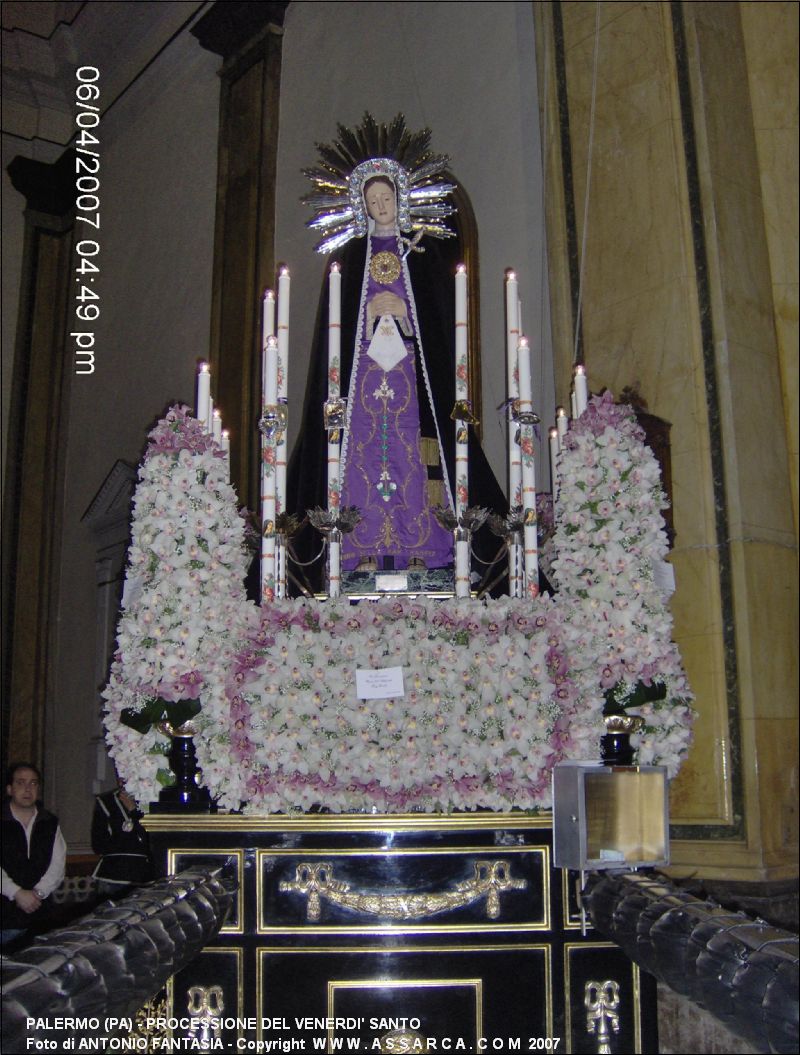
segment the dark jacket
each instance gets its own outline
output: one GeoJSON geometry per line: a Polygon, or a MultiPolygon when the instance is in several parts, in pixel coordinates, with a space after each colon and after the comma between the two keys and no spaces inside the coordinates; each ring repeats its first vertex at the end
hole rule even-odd
{"type": "Polygon", "coordinates": [[[119,791],[115,789],[96,797],[91,833],[92,849],[103,857],[94,871],[95,878],[122,885],[138,884],[152,879],[152,868],[147,834],[140,822],[142,814],[137,810],[129,812],[120,799],[119,791]]]}
{"type": "MultiPolygon", "coordinates": [[[[59,825],[57,817],[44,808],[38,807],[32,828],[29,853],[24,827],[11,813],[9,800],[5,799],[2,808],[2,824],[0,844],[0,853],[3,869],[9,877],[23,889],[33,890],[47,871],[51,862],[54,844],[59,825]]],[[[11,900],[2,896],[2,925],[4,929],[27,928],[32,924],[32,915],[24,912],[11,900]]],[[[41,910],[33,915],[38,919],[41,910]]]]}

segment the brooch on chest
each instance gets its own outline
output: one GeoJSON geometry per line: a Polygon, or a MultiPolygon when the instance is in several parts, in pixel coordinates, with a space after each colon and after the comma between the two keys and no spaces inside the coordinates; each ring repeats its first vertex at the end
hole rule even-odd
{"type": "Polygon", "coordinates": [[[382,251],[371,257],[369,267],[370,276],[377,282],[383,285],[388,285],[394,282],[401,276],[401,262],[397,255],[389,251],[382,251]]]}

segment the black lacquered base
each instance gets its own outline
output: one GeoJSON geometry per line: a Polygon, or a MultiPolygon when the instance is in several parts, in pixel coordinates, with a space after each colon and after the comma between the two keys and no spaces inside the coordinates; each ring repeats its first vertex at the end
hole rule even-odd
{"type": "Polygon", "coordinates": [[[171,981],[168,1015],[183,1015],[201,992],[228,1018],[221,1034],[226,1050],[256,1050],[257,1043],[295,1042],[292,1050],[443,1051],[651,1052],[657,1050],[654,983],[611,943],[590,930],[582,935],[575,874],[552,868],[550,816],[478,813],[454,815],[385,815],[145,817],[154,853],[161,866],[175,872],[198,865],[233,869],[240,890],[233,912],[215,941],[171,981]],[[600,1047],[604,1029],[612,1032],[610,1046],[600,1047]]]}
{"type": "Polygon", "coordinates": [[[604,765],[633,765],[635,750],[630,742],[630,734],[625,732],[612,732],[604,735],[600,738],[601,754],[601,759],[604,765]]]}
{"type": "Polygon", "coordinates": [[[175,784],[162,789],[159,795],[158,803],[151,805],[151,812],[172,813],[208,813],[211,808],[211,800],[208,788],[197,786],[196,779],[198,770],[195,749],[192,736],[184,735],[174,735],[169,754],[170,767],[176,778],[175,784]]]}

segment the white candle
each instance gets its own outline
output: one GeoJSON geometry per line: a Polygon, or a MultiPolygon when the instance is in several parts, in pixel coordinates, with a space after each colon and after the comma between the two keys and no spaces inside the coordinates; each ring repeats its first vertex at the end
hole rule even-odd
{"type": "Polygon", "coordinates": [[[277,403],[278,391],[278,341],[276,337],[272,336],[267,338],[265,352],[264,387],[264,406],[274,408],[277,403]]]}
{"type": "Polygon", "coordinates": [[[200,365],[197,380],[197,403],[196,414],[198,421],[205,425],[209,415],[208,405],[210,397],[210,371],[207,363],[203,362],[200,365]]]}
{"type": "MultiPolygon", "coordinates": [[[[508,416],[507,435],[509,504],[513,511],[522,505],[522,480],[520,454],[520,447],[517,441],[517,426],[514,420],[514,408],[519,396],[519,381],[518,348],[520,336],[520,299],[518,293],[518,280],[514,270],[507,270],[506,275],[505,293],[506,313],[506,359],[508,416]]],[[[521,557],[520,546],[514,541],[509,540],[509,592],[512,597],[519,597],[522,593],[522,578],[520,572],[521,557]]]]}
{"type": "Polygon", "coordinates": [[[574,385],[576,409],[576,417],[580,417],[587,407],[588,401],[588,385],[584,367],[580,364],[575,367],[574,378],[574,385]]]}
{"type": "Polygon", "coordinates": [[[277,331],[278,346],[279,382],[278,397],[286,400],[288,376],[288,352],[289,330],[290,300],[290,276],[288,268],[284,267],[280,271],[278,281],[278,303],[277,310],[278,314],[277,331]]]}
{"type": "Polygon", "coordinates": [[[262,410],[267,401],[266,395],[267,377],[267,342],[270,337],[274,337],[275,315],[275,297],[273,291],[268,289],[264,293],[262,300],[262,410]]]}
{"type": "Polygon", "coordinates": [[[208,403],[208,410],[206,420],[206,431],[212,434],[213,430],[214,399],[209,396],[208,403]]]}
{"type": "MultiPolygon", "coordinates": [[[[456,328],[455,336],[456,346],[456,358],[465,357],[467,350],[467,273],[465,265],[459,264],[456,270],[455,287],[455,306],[456,328]]],[[[466,393],[466,383],[460,385],[457,371],[456,380],[456,388],[457,396],[460,389],[466,393]]]]}
{"type": "Polygon", "coordinates": [[[552,427],[549,431],[549,449],[550,459],[551,491],[554,499],[557,491],[557,457],[560,450],[558,431],[556,427],[552,427]]]}
{"type": "Polygon", "coordinates": [[[228,481],[230,481],[230,435],[228,430],[224,429],[223,428],[221,436],[221,443],[222,449],[225,454],[225,462],[228,474],[228,481]]]}
{"type": "MultiPolygon", "coordinates": [[[[286,405],[288,401],[288,363],[289,341],[290,287],[290,277],[288,268],[284,267],[280,270],[278,281],[278,323],[277,327],[278,347],[277,382],[277,402],[286,405]]],[[[279,435],[276,448],[276,512],[280,513],[286,510],[287,437],[285,430],[279,435]]]]}
{"type": "Polygon", "coordinates": [[[575,391],[573,390],[570,394],[571,412],[571,416],[574,421],[578,416],[577,407],[577,403],[575,391]]]}
{"type": "Polygon", "coordinates": [[[532,408],[532,396],[530,350],[528,339],[521,335],[519,340],[517,350],[519,397],[520,412],[530,412],[532,408]]]}
{"type": "MultiPolygon", "coordinates": [[[[331,266],[329,274],[329,300],[328,323],[329,330],[328,339],[329,369],[333,361],[338,360],[340,349],[341,319],[341,275],[339,263],[335,262],[331,266]]],[[[339,385],[337,380],[336,385],[336,392],[338,396],[339,385]]],[[[329,387],[331,382],[330,371],[329,372],[329,387]]]]}
{"type": "Polygon", "coordinates": [[[516,273],[509,269],[506,273],[506,284],[505,288],[506,302],[506,332],[508,359],[510,363],[515,352],[519,337],[519,327],[520,301],[518,295],[518,284],[516,273]]]}
{"type": "Polygon", "coordinates": [[[519,448],[516,442],[516,430],[512,419],[514,402],[519,396],[517,354],[520,332],[519,318],[520,310],[520,301],[518,295],[518,284],[516,273],[510,269],[506,274],[506,344],[507,366],[507,397],[509,402],[508,425],[508,463],[509,485],[509,503],[512,508],[520,504],[521,469],[519,459],[519,448]]]}
{"type": "Polygon", "coordinates": [[[456,553],[455,582],[455,593],[457,597],[469,597],[470,593],[470,558],[469,554],[470,544],[469,540],[457,540],[455,545],[456,553]]]}
{"type": "Polygon", "coordinates": [[[328,539],[328,593],[330,598],[335,598],[340,596],[341,586],[341,575],[340,542],[338,538],[334,539],[333,534],[328,539]]]}
{"type": "Polygon", "coordinates": [[[268,337],[275,335],[275,292],[271,289],[266,289],[263,295],[262,304],[262,333],[264,346],[268,337]]]}
{"type": "Polygon", "coordinates": [[[558,450],[560,451],[563,444],[563,440],[568,430],[568,420],[565,409],[560,405],[556,411],[556,425],[558,444],[558,450]]]}
{"type": "Polygon", "coordinates": [[[215,408],[213,412],[212,421],[212,435],[217,441],[221,443],[222,437],[222,427],[221,412],[215,408]]]}

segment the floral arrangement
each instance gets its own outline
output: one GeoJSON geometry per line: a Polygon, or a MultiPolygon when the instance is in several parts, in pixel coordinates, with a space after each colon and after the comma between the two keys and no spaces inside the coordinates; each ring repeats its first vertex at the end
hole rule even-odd
{"type": "MultiPolygon", "coordinates": [[[[152,726],[140,734],[124,722],[159,701],[200,700],[195,743],[203,781],[220,807],[258,813],[326,808],[336,811],[545,808],[550,805],[550,773],[556,761],[596,757],[605,712],[635,704],[646,724],[639,737],[639,761],[665,764],[674,775],[689,745],[692,699],[671,634],[671,617],[652,570],[667,553],[658,467],[629,408],[615,406],[609,394],[595,398],[567,434],[559,465],[561,484],[549,543],[558,595],[489,601],[388,598],[351,607],[347,601],[277,601],[259,610],[245,600],[243,527],[218,446],[182,408],[173,408],[152,434],[140,476],[118,650],[106,694],[108,738],[122,777],[140,802],[156,798],[167,742],[152,726]],[[356,670],[402,667],[404,692],[391,699],[358,699],[356,670]]],[[[551,508],[542,506],[539,514],[550,526],[551,508]]]]}
{"type": "Polygon", "coordinates": [[[592,399],[581,417],[570,425],[558,463],[559,478],[563,482],[557,498],[552,570],[558,590],[558,601],[569,613],[566,631],[572,673],[583,695],[603,695],[605,714],[620,713],[634,705],[645,724],[635,743],[640,764],[666,764],[673,776],[689,747],[693,713],[690,692],[677,648],[672,640],[672,621],[666,598],[658,586],[653,572],[669,551],[661,510],[668,504],[661,489],[659,464],[646,444],[632,408],[614,403],[610,391],[592,399]]]}
{"type": "Polygon", "coordinates": [[[243,522],[237,511],[235,492],[228,482],[226,455],[185,406],[174,406],[150,434],[135,493],[132,534],[116,651],[104,696],[107,705],[106,726],[111,753],[128,790],[142,802],[157,797],[158,787],[172,779],[164,757],[170,741],[157,727],[162,719],[177,725],[194,716],[200,733],[214,723],[215,703],[224,701],[227,674],[233,655],[256,609],[246,601],[243,582],[246,571],[243,522]]]}
{"type": "Polygon", "coordinates": [[[346,602],[283,601],[265,607],[245,649],[235,659],[228,683],[231,712],[231,727],[220,726],[210,756],[218,760],[220,805],[255,812],[289,811],[323,805],[335,811],[375,808],[382,811],[544,807],[550,803],[550,770],[558,759],[591,755],[597,741],[599,706],[585,708],[571,679],[564,649],[563,614],[554,600],[543,596],[534,602],[510,599],[488,602],[393,598],[353,607],[346,602]],[[355,670],[403,667],[404,695],[384,700],[357,699],[355,670]]]}

